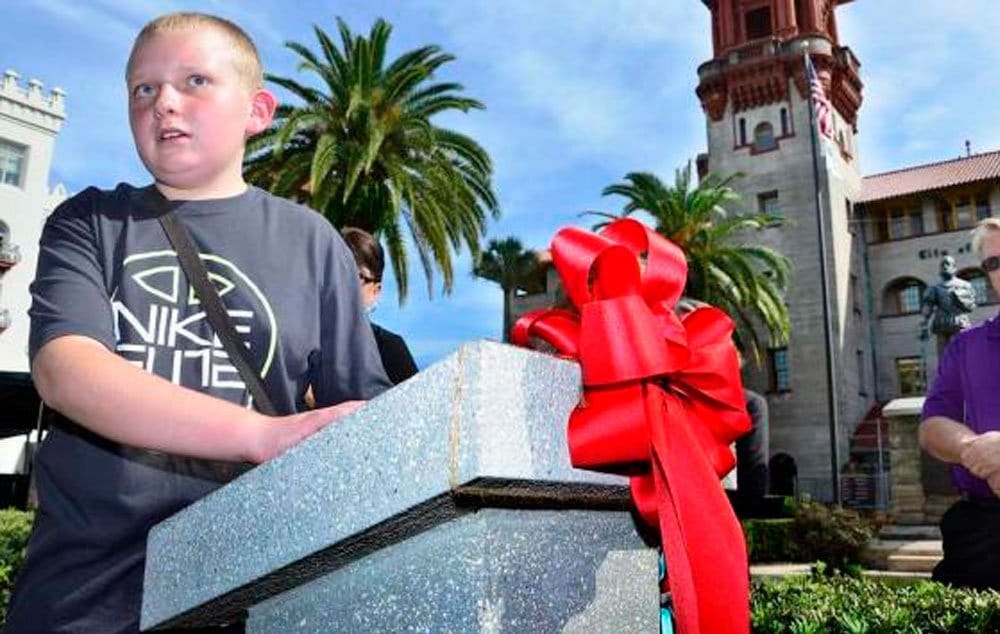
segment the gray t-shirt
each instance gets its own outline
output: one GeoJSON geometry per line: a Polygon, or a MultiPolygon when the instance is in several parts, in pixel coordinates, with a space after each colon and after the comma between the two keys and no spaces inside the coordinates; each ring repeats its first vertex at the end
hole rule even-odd
{"type": "MultiPolygon", "coordinates": [[[[354,399],[369,399],[390,387],[359,300],[359,280],[353,258],[337,232],[319,214],[252,187],[235,198],[183,202],[173,208],[186,227],[279,412],[300,411],[306,386],[312,385],[318,406],[354,399]]],[[[239,465],[175,457],[121,446],[99,437],[63,418],[52,430],[37,455],[35,475],[40,506],[24,566],[11,601],[6,632],[137,632],[146,535],[150,527],[237,475],[239,465]]],[[[113,192],[90,188],[62,204],[49,218],[42,235],[36,279],[32,286],[30,353],[32,357],[48,340],[70,334],[90,337],[128,361],[172,382],[250,407],[248,391],[211,328],[156,217],[160,195],[156,189],[119,185],[113,192]]]]}

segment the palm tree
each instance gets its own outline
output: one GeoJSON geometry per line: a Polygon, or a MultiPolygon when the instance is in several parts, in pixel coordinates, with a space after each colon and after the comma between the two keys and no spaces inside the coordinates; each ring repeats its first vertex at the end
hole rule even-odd
{"type": "Polygon", "coordinates": [[[504,293],[503,316],[503,341],[509,341],[513,322],[512,310],[515,293],[518,288],[525,288],[529,290],[541,290],[534,288],[537,284],[535,277],[539,269],[537,252],[529,249],[526,250],[517,238],[511,236],[501,240],[490,240],[485,250],[474,265],[473,274],[496,283],[500,286],[504,293]]]}
{"type": "Polygon", "coordinates": [[[617,195],[627,199],[619,216],[598,211],[587,213],[605,218],[595,228],[602,226],[614,219],[640,213],[649,214],[656,232],[668,238],[685,251],[689,268],[685,296],[720,307],[734,319],[737,325],[736,338],[741,347],[758,355],[762,347],[755,324],[763,324],[773,345],[786,343],[790,333],[790,319],[783,295],[788,283],[790,260],[770,247],[745,243],[745,231],[763,229],[780,218],[769,214],[731,214],[725,206],[740,202],[740,197],[729,185],[739,174],[723,178],[710,174],[693,187],[691,181],[691,162],[685,168],[676,170],[674,186],[668,186],[652,173],[636,172],[627,174],[624,181],[603,189],[602,196],[617,195]]]}
{"type": "Polygon", "coordinates": [[[432,295],[435,268],[441,273],[445,294],[453,285],[453,255],[467,245],[474,257],[479,251],[488,216],[497,217],[500,210],[491,184],[492,164],[488,153],[469,136],[432,124],[432,117],[447,111],[482,109],[482,103],[461,95],[462,86],[455,83],[429,83],[434,73],[454,58],[433,45],[414,49],[387,63],[386,50],[392,26],[379,18],[367,37],[354,35],[344,21],[338,17],[339,47],[319,26],[314,26],[319,54],[296,42],[285,42],[301,59],[299,70],[314,74],[323,88],[315,88],[288,78],[267,75],[268,81],[289,91],[302,103],[279,105],[273,126],[250,142],[244,169],[248,180],[278,195],[311,205],[337,227],[353,226],[368,230],[385,244],[397,282],[401,303],[408,291],[407,241],[414,245],[432,295]]]}

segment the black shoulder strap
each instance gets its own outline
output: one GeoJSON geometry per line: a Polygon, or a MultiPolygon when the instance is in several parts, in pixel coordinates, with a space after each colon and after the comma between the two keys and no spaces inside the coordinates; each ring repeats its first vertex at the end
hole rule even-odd
{"type": "Polygon", "coordinates": [[[253,369],[247,351],[228,316],[220,297],[191,241],[186,229],[164,200],[163,203],[164,213],[159,214],[159,221],[174,249],[185,275],[202,303],[210,323],[251,394],[257,410],[266,415],[278,415],[276,410],[257,371],[253,369]]]}

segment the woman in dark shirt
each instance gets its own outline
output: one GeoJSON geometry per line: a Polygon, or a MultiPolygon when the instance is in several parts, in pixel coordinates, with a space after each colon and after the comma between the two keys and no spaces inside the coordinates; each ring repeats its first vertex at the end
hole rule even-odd
{"type": "MultiPolygon", "coordinates": [[[[372,235],[360,229],[349,227],[342,229],[342,236],[354,255],[359,273],[361,284],[362,303],[369,311],[381,294],[384,265],[384,255],[382,247],[372,235]]],[[[388,378],[396,385],[417,373],[418,369],[408,348],[402,337],[371,322],[372,329],[388,378]]]]}

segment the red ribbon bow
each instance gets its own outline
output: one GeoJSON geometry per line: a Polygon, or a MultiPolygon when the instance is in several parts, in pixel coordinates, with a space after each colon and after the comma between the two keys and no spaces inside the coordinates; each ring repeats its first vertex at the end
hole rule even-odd
{"type": "Polygon", "coordinates": [[[632,498],[642,519],[660,530],[676,624],[683,634],[745,632],[749,631],[749,577],[743,534],[719,481],[736,463],[729,444],[750,430],[736,351],[731,340],[733,321],[721,311],[705,305],[679,318],[673,310],[686,284],[687,264],[682,250],[638,221],[622,218],[596,234],[577,228],[560,229],[552,243],[553,260],[569,298],[580,311],[542,310],[526,314],[516,322],[512,335],[514,344],[531,347],[533,337],[545,341],[563,355],[580,361],[584,388],[584,400],[572,413],[567,431],[571,457],[575,467],[629,475],[632,498]]]}

